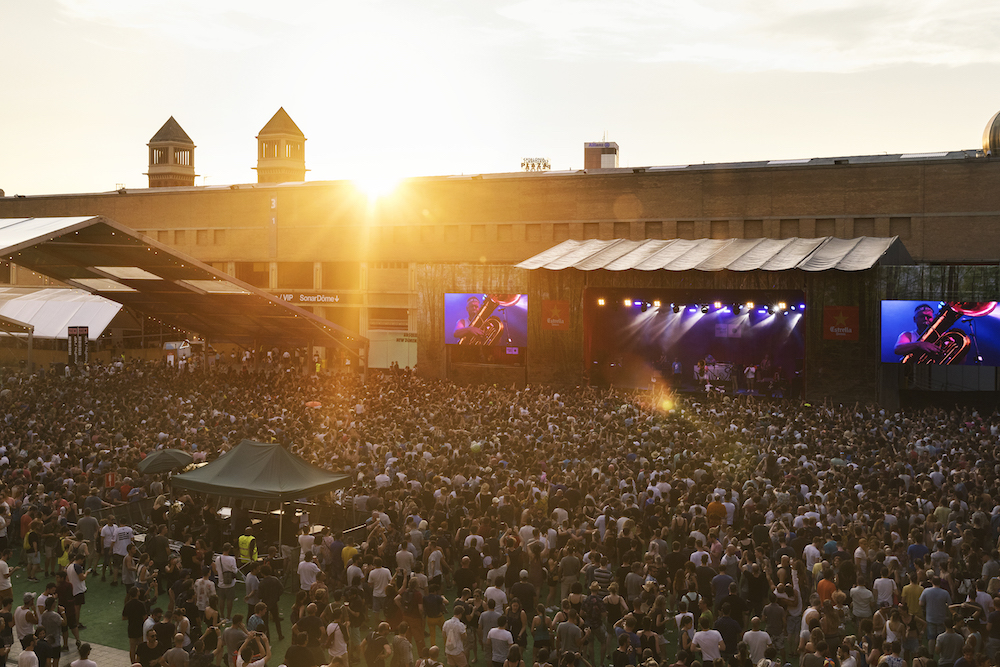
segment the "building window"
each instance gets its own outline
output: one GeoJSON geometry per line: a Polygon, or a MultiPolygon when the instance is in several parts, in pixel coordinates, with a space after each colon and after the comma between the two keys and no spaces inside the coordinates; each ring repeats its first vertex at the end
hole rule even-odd
{"type": "Polygon", "coordinates": [[[501,224],[497,226],[498,242],[508,242],[512,241],[512,225],[508,224],[501,224]]]}
{"type": "Polygon", "coordinates": [[[815,237],[831,237],[836,235],[836,223],[835,219],[829,218],[824,219],[817,219],[815,223],[815,237]]]}
{"type": "Polygon", "coordinates": [[[619,239],[627,239],[631,238],[631,226],[630,222],[624,221],[615,221],[613,228],[614,238],[619,239]]]}
{"type": "Polygon", "coordinates": [[[472,225],[472,242],[486,242],[486,225],[472,225]]]}
{"type": "Polygon", "coordinates": [[[12,282],[11,277],[12,271],[10,262],[4,262],[0,264],[0,284],[9,284],[12,282]]]}
{"type": "Polygon", "coordinates": [[[260,146],[260,158],[278,158],[278,142],[271,140],[269,141],[261,141],[260,146]]]}
{"type": "Polygon", "coordinates": [[[795,219],[784,219],[779,221],[779,237],[782,239],[794,238],[799,236],[799,220],[795,219]]]}
{"type": "Polygon", "coordinates": [[[174,230],[174,245],[181,245],[186,243],[186,237],[185,230],[174,230]]]}
{"type": "Polygon", "coordinates": [[[235,267],[235,278],[249,284],[254,287],[266,289],[269,284],[269,268],[267,262],[236,262],[235,267]]]}
{"type": "Polygon", "coordinates": [[[695,239],[695,225],[694,221],[677,221],[677,238],[682,239],[695,239]]]}
{"type": "Polygon", "coordinates": [[[171,244],[170,230],[157,230],[157,238],[158,242],[165,244],[171,244]]]}
{"type": "Polygon", "coordinates": [[[324,262],[322,265],[322,285],[324,290],[355,290],[360,288],[360,265],[355,262],[324,262]]]}
{"type": "Polygon", "coordinates": [[[525,225],[525,231],[526,241],[541,241],[541,225],[536,223],[525,225]]]}
{"type": "Polygon", "coordinates": [[[381,308],[373,307],[368,309],[368,324],[370,329],[382,330],[408,331],[408,310],[404,308],[381,308]]]}
{"type": "Polygon", "coordinates": [[[280,289],[292,289],[296,288],[305,289],[309,289],[313,288],[313,262],[279,262],[277,265],[277,287],[280,289]]]}
{"type": "Polygon", "coordinates": [[[890,236],[897,236],[901,238],[909,238],[911,234],[911,219],[907,217],[895,217],[890,219],[890,236]]]}
{"type": "Polygon", "coordinates": [[[645,222],[645,238],[650,239],[663,239],[663,229],[662,222],[656,221],[658,222],[645,222]]]}
{"type": "Polygon", "coordinates": [[[190,150],[185,149],[181,150],[177,150],[175,149],[174,153],[175,163],[182,166],[190,166],[190,158],[191,154],[190,150]]]}
{"type": "Polygon", "coordinates": [[[435,241],[435,227],[432,225],[423,225],[420,229],[420,239],[422,243],[427,243],[435,241]]]}
{"type": "Polygon", "coordinates": [[[211,243],[211,230],[197,230],[196,235],[196,243],[199,245],[207,245],[211,243]]]}
{"type": "Polygon", "coordinates": [[[555,223],[553,226],[553,242],[561,242],[570,239],[570,228],[569,223],[555,223]]]}
{"type": "Polygon", "coordinates": [[[874,218],[858,218],[854,220],[854,228],[853,232],[855,237],[865,236],[870,237],[875,235],[874,228],[874,218]]]}
{"type": "Polygon", "coordinates": [[[583,228],[583,235],[584,239],[598,239],[600,236],[600,223],[591,222],[589,223],[584,223],[583,228]]]}
{"type": "Polygon", "coordinates": [[[461,227],[460,225],[448,225],[444,227],[444,240],[447,242],[458,242],[462,240],[461,227]]]}
{"type": "Polygon", "coordinates": [[[157,165],[166,163],[168,155],[167,149],[163,148],[151,148],[151,164],[157,165]]]}
{"type": "Polygon", "coordinates": [[[214,242],[216,245],[225,244],[225,238],[226,230],[220,229],[216,229],[218,230],[214,230],[214,242]]]}
{"type": "Polygon", "coordinates": [[[764,236],[763,231],[763,220],[744,220],[744,238],[761,238],[764,236]]]}
{"type": "Polygon", "coordinates": [[[710,224],[710,234],[712,239],[729,239],[729,220],[713,220],[710,224]]]}

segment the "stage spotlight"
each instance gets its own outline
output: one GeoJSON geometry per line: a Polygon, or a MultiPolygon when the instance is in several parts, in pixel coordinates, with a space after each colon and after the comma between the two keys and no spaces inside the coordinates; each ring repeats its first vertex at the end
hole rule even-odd
{"type": "Polygon", "coordinates": [[[701,308],[701,312],[704,314],[708,313],[709,309],[709,306],[707,305],[703,305],[701,308]]]}
{"type": "Polygon", "coordinates": [[[767,314],[768,312],[768,310],[764,308],[760,308],[757,312],[760,314],[767,314]]]}
{"type": "Polygon", "coordinates": [[[653,305],[656,308],[660,308],[661,306],[662,305],[660,300],[654,300],[653,305]]]}
{"type": "Polygon", "coordinates": [[[721,302],[717,301],[713,303],[716,310],[723,308],[721,302]]]}
{"type": "Polygon", "coordinates": [[[796,307],[797,306],[793,305],[789,307],[791,311],[796,311],[796,307]]]}
{"type": "Polygon", "coordinates": [[[784,302],[779,302],[778,305],[778,309],[783,311],[788,309],[787,308],[787,304],[784,302]]]}
{"type": "Polygon", "coordinates": [[[775,310],[774,306],[768,306],[767,309],[768,314],[774,315],[775,310]]]}
{"type": "Polygon", "coordinates": [[[799,304],[799,309],[800,311],[805,310],[805,304],[799,304]]]}
{"type": "Polygon", "coordinates": [[[749,310],[754,308],[755,303],[751,301],[747,301],[749,302],[746,302],[745,307],[749,310]]]}
{"type": "Polygon", "coordinates": [[[680,313],[681,309],[681,307],[675,304],[671,304],[671,307],[674,314],[680,313]]]}
{"type": "Polygon", "coordinates": [[[641,307],[641,312],[645,313],[648,309],[648,305],[646,302],[642,302],[641,307]]]}
{"type": "Polygon", "coordinates": [[[625,299],[624,301],[624,305],[627,307],[631,307],[633,302],[632,301],[631,299],[625,299]]]}
{"type": "Polygon", "coordinates": [[[789,315],[789,311],[787,310],[783,310],[782,313],[782,315],[786,317],[789,315]]]}
{"type": "Polygon", "coordinates": [[[597,303],[600,306],[604,306],[605,304],[606,303],[604,298],[598,298],[597,303]]]}
{"type": "Polygon", "coordinates": [[[687,310],[690,312],[693,313],[699,312],[697,306],[693,306],[687,310]]]}

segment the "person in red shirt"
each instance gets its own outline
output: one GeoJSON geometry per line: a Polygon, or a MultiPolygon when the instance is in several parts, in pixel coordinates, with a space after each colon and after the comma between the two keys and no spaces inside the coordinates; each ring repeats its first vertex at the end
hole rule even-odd
{"type": "Polygon", "coordinates": [[[836,586],[834,582],[834,573],[832,569],[825,569],[823,577],[817,584],[817,592],[822,603],[832,599],[832,595],[836,590],[836,586]]]}

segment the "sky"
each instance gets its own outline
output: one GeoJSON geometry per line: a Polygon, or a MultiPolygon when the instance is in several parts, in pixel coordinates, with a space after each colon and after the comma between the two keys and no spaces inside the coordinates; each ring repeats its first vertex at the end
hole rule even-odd
{"type": "Polygon", "coordinates": [[[617,141],[622,167],[942,151],[981,147],[983,128],[1000,107],[999,3],[965,0],[426,0],[305,1],[221,0],[7,0],[0,2],[0,187],[7,196],[146,188],[147,141],[173,115],[196,144],[197,186],[256,182],[256,134],[281,106],[305,133],[307,180],[363,179],[519,171],[522,157],[547,157],[553,170],[582,169],[585,141],[617,141]]]}

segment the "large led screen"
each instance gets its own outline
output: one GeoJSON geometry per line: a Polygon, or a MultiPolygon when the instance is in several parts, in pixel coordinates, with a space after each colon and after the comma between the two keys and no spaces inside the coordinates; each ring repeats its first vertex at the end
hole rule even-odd
{"type": "Polygon", "coordinates": [[[894,300],[881,302],[881,360],[885,363],[1000,366],[1000,309],[996,308],[998,302],[976,302],[894,300]]]}
{"type": "Polygon", "coordinates": [[[519,350],[527,345],[527,295],[521,294],[447,293],[445,297],[445,338],[447,344],[467,346],[496,346],[519,350]]]}

